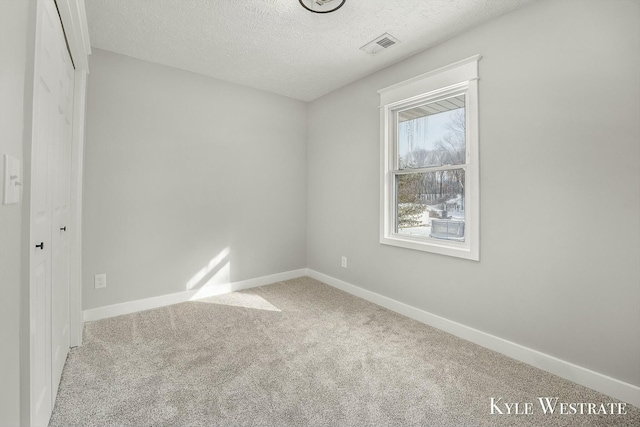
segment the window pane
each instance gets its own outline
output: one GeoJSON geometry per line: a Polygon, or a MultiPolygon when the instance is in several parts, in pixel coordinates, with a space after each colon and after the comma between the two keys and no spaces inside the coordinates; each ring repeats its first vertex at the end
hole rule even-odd
{"type": "Polygon", "coordinates": [[[428,237],[444,240],[465,241],[465,172],[462,168],[442,171],[396,175],[396,232],[401,235],[428,237]]]}
{"type": "Polygon", "coordinates": [[[438,101],[427,103],[405,110],[398,112],[398,163],[400,169],[420,168],[447,165],[456,165],[465,164],[466,156],[465,113],[465,99],[464,94],[438,101]]]}

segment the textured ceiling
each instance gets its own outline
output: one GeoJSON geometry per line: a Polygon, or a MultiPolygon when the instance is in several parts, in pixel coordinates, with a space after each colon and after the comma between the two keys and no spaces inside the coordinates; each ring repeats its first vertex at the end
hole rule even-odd
{"type": "Polygon", "coordinates": [[[527,3],[530,0],[347,0],[344,6],[334,13],[319,15],[304,10],[297,0],[85,0],[92,46],[130,56],[191,71],[306,101],[312,100],[399,60],[425,49],[468,28],[527,3]],[[365,53],[358,48],[386,31],[402,42],[373,56],[365,53]]]}

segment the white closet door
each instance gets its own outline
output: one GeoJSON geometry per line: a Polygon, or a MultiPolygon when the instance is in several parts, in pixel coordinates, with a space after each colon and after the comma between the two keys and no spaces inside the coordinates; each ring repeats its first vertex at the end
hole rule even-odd
{"type": "Polygon", "coordinates": [[[52,402],[55,402],[55,391],[58,387],[70,344],[69,309],[69,227],[70,209],[70,171],[72,132],[74,73],[70,57],[60,27],[57,50],[58,65],[57,82],[60,90],[56,107],[56,120],[57,130],[52,148],[52,236],[51,240],[52,260],[52,311],[51,316],[52,342],[52,402]]]}
{"type": "Polygon", "coordinates": [[[31,426],[48,426],[62,367],[68,350],[69,331],[68,242],[65,233],[58,230],[67,222],[69,214],[69,179],[71,128],[71,94],[74,80],[69,81],[66,45],[54,0],[37,1],[36,43],[34,75],[34,107],[31,164],[31,195],[30,302],[30,384],[31,426]]]}
{"type": "Polygon", "coordinates": [[[30,361],[31,411],[31,425],[47,425],[52,408],[51,367],[51,333],[50,329],[51,307],[51,217],[50,158],[53,136],[56,130],[55,109],[58,93],[56,75],[57,44],[56,39],[57,34],[56,27],[58,18],[52,9],[52,1],[38,2],[36,40],[36,51],[34,75],[34,111],[31,170],[31,213],[30,306],[30,333],[31,355],[30,361]]]}

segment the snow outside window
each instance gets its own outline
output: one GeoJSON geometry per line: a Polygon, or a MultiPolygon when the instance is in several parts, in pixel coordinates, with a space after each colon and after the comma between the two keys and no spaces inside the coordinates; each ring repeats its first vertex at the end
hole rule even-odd
{"type": "Polygon", "coordinates": [[[478,149],[478,55],[378,91],[381,97],[381,218],[380,243],[475,260],[479,260],[479,180],[478,149]]]}

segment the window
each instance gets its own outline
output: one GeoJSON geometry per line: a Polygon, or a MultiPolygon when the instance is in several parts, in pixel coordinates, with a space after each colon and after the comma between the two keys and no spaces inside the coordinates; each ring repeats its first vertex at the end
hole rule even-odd
{"type": "Polygon", "coordinates": [[[381,99],[381,216],[380,243],[475,260],[479,260],[479,197],[478,132],[478,62],[481,56],[475,56],[378,91],[381,99]]]}

